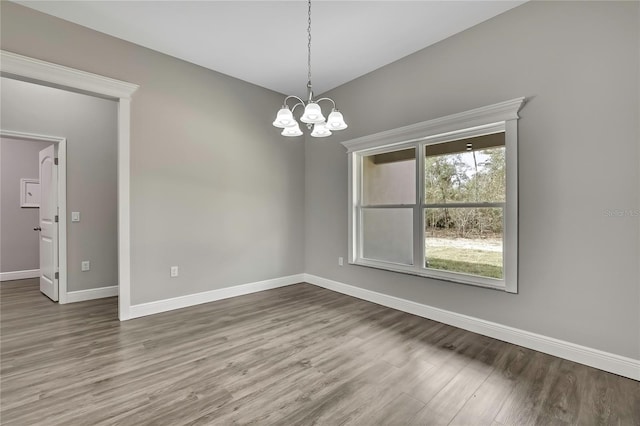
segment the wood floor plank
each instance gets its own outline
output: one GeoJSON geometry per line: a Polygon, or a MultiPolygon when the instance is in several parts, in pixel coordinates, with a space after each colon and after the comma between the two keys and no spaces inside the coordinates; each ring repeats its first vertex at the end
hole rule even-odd
{"type": "Polygon", "coordinates": [[[326,425],[483,424],[500,426],[530,424],[640,425],[640,386],[638,382],[306,284],[299,284],[123,322],[117,320],[117,298],[111,298],[64,305],[53,303],[39,292],[37,279],[1,283],[0,290],[0,424],[21,426],[116,425],[224,425],[229,424],[288,425],[326,425]]]}
{"type": "Polygon", "coordinates": [[[484,382],[495,368],[495,364],[504,356],[504,350],[507,344],[496,340],[491,340],[487,346],[476,356],[469,361],[425,406],[412,420],[412,423],[424,425],[436,425],[449,424],[458,412],[465,404],[473,394],[484,382]]]}
{"type": "Polygon", "coordinates": [[[545,401],[549,394],[551,386],[559,371],[559,366],[562,360],[542,353],[535,353],[531,361],[522,373],[522,377],[517,383],[507,397],[495,419],[498,422],[505,425],[530,425],[537,424],[538,415],[542,405],[545,401]]]}
{"type": "MultiPolygon", "coordinates": [[[[600,425],[617,424],[621,424],[620,409],[615,395],[622,395],[622,391],[620,387],[619,377],[599,374],[597,370],[587,370],[586,382],[581,403],[581,409],[576,423],[583,424],[590,423],[600,425]]],[[[637,406],[640,406],[640,401],[636,401],[637,406]]],[[[627,403],[633,403],[630,399],[627,403]]]]}
{"type": "Polygon", "coordinates": [[[442,344],[442,349],[429,359],[435,367],[427,370],[415,380],[405,384],[400,385],[406,393],[428,405],[435,396],[439,394],[461,371],[490,344],[491,340],[483,336],[469,334],[461,330],[459,334],[457,330],[450,335],[452,339],[450,344],[446,339],[442,344]],[[407,387],[410,383],[411,387],[407,387]]]}
{"type": "Polygon", "coordinates": [[[509,345],[505,356],[502,361],[477,390],[473,394],[449,424],[453,426],[478,425],[491,425],[506,400],[516,385],[523,371],[531,360],[533,356],[533,351],[525,348],[509,345]]]}
{"type": "Polygon", "coordinates": [[[401,393],[391,401],[383,405],[378,401],[370,401],[370,408],[358,416],[348,420],[345,424],[381,426],[388,425],[401,425],[410,424],[412,418],[423,408],[425,404],[404,393],[401,393]]]}

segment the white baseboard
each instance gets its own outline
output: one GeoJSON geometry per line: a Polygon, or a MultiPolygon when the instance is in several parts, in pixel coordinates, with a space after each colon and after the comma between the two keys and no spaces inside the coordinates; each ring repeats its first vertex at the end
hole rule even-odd
{"type": "Polygon", "coordinates": [[[35,278],[39,277],[40,273],[40,269],[34,269],[30,270],[15,271],[5,272],[0,272],[0,282],[14,280],[26,279],[31,278],[35,278]]]}
{"type": "Polygon", "coordinates": [[[430,306],[349,285],[309,274],[305,274],[305,282],[334,291],[412,314],[440,322],[487,336],[583,364],[636,380],[640,380],[640,360],[630,358],[606,352],[500,324],[430,306]]]}
{"type": "Polygon", "coordinates": [[[256,282],[224,288],[168,299],[145,303],[130,306],[129,315],[129,319],[145,316],[215,301],[262,291],[304,282],[305,274],[298,274],[279,278],[256,282]]]}
{"type": "Polygon", "coordinates": [[[105,287],[74,291],[67,292],[66,303],[71,303],[116,296],[118,296],[118,286],[109,286],[105,287]]]}

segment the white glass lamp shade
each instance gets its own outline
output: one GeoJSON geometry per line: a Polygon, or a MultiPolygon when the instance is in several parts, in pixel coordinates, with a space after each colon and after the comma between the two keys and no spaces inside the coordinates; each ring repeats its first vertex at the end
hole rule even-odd
{"type": "Polygon", "coordinates": [[[327,127],[325,123],[317,123],[316,125],[315,123],[313,130],[311,134],[312,137],[326,137],[331,135],[332,133],[327,127]]]}
{"type": "Polygon", "coordinates": [[[343,115],[338,111],[334,109],[329,115],[327,121],[327,127],[331,130],[342,130],[348,127],[344,120],[343,115]]]}
{"type": "Polygon", "coordinates": [[[295,137],[303,135],[303,133],[300,128],[297,122],[292,126],[286,127],[285,127],[281,133],[284,136],[291,137],[295,137]]]}
{"type": "Polygon", "coordinates": [[[309,102],[305,108],[303,115],[300,119],[302,122],[310,124],[323,123],[325,120],[320,107],[317,103],[313,102],[309,102]]]}
{"type": "Polygon", "coordinates": [[[293,116],[292,111],[286,107],[282,107],[278,112],[276,118],[273,123],[274,126],[280,128],[284,128],[297,125],[297,123],[293,116]]]}

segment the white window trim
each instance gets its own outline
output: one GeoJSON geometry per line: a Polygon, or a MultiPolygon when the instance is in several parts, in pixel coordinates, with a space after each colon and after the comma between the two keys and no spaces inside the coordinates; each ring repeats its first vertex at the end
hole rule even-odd
{"type": "MultiPolygon", "coordinates": [[[[346,141],[342,143],[347,149],[348,156],[349,202],[349,264],[365,266],[459,283],[491,288],[517,294],[518,270],[518,136],[517,127],[518,113],[526,99],[522,97],[511,100],[463,112],[346,141]],[[417,261],[411,266],[360,258],[357,251],[362,242],[354,243],[360,238],[358,214],[358,203],[360,188],[355,186],[361,182],[361,156],[414,147],[417,151],[417,170],[424,170],[424,147],[427,145],[505,131],[506,163],[506,201],[504,209],[504,278],[500,280],[496,279],[425,268],[419,259],[424,259],[424,241],[420,238],[414,238],[414,257],[417,261]]],[[[422,177],[416,176],[416,191],[422,201],[416,204],[406,205],[414,208],[414,232],[424,228],[424,184],[422,177]]]]}

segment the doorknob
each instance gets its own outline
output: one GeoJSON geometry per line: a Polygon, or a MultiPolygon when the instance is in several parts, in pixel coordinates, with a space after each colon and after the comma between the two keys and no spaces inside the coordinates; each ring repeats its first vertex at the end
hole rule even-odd
{"type": "Polygon", "coordinates": [[[37,227],[32,229],[35,231],[40,231],[42,230],[40,226],[37,227]]]}

